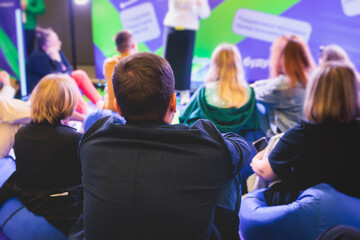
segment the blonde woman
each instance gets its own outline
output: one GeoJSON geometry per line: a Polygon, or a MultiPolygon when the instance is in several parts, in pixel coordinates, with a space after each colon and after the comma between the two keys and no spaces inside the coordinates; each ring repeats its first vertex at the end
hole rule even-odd
{"type": "Polygon", "coordinates": [[[250,131],[258,130],[259,124],[255,99],[255,95],[253,89],[249,87],[245,79],[240,52],[235,45],[224,43],[216,48],[212,54],[210,66],[205,82],[205,86],[202,87],[196,92],[180,117],[180,122],[191,126],[197,119],[208,119],[212,121],[221,132],[235,132],[243,135],[250,131]]]}
{"type": "Polygon", "coordinates": [[[329,62],[321,65],[316,71],[310,80],[306,90],[306,94],[304,106],[304,115],[307,121],[302,121],[285,133],[267,159],[262,159],[263,151],[253,158],[251,165],[255,173],[264,179],[270,181],[281,179],[280,183],[275,184],[264,193],[268,204],[273,205],[287,204],[295,200],[300,192],[319,183],[328,183],[339,191],[351,196],[360,198],[360,189],[354,186],[354,180],[358,175],[358,170],[360,166],[358,159],[358,148],[360,144],[360,124],[359,120],[360,110],[359,86],[353,68],[345,63],[329,62]]]}
{"type": "Polygon", "coordinates": [[[77,104],[78,98],[78,89],[76,84],[68,75],[60,74],[50,74],[41,79],[35,88],[31,96],[31,107],[30,114],[31,122],[19,130],[16,135],[14,148],[16,157],[16,171],[4,185],[3,187],[10,189],[11,194],[6,195],[10,197],[14,195],[19,198],[28,209],[37,215],[41,215],[50,223],[66,235],[68,234],[74,222],[82,212],[82,187],[78,186],[81,184],[81,165],[77,154],[78,144],[82,135],[72,128],[62,125],[61,121],[69,118],[72,114],[77,104]]]}
{"type": "Polygon", "coordinates": [[[268,130],[269,137],[275,134],[284,132],[298,123],[302,116],[302,110],[307,80],[315,65],[307,44],[303,40],[297,36],[292,35],[290,36],[281,36],[274,42],[271,48],[270,59],[270,79],[256,81],[253,85],[255,92],[257,102],[262,103],[267,109],[268,116],[266,116],[267,123],[262,126],[264,131],[268,130]]]}

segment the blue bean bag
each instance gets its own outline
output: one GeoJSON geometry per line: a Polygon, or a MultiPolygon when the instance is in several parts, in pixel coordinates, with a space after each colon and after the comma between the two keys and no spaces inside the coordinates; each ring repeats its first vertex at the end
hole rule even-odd
{"type": "Polygon", "coordinates": [[[0,159],[0,188],[11,175],[16,169],[16,165],[15,162],[12,157],[8,157],[0,159]]]}
{"type": "Polygon", "coordinates": [[[296,201],[288,205],[272,206],[267,206],[263,193],[265,189],[261,189],[251,192],[245,196],[242,202],[239,215],[240,219],[240,234],[243,240],[257,240],[262,239],[273,240],[286,240],[290,239],[295,240],[308,240],[315,239],[326,230],[335,225],[347,225],[360,228],[360,198],[351,197],[337,191],[329,185],[323,183],[308,189],[301,193],[296,201]]]}
{"type": "Polygon", "coordinates": [[[9,239],[14,240],[65,240],[69,238],[59,230],[49,223],[41,216],[36,215],[28,210],[18,199],[14,197],[6,201],[0,209],[0,224],[3,232],[9,239]]]}
{"type": "MultiPolygon", "coordinates": [[[[24,239],[31,240],[49,240],[47,239],[56,240],[64,240],[68,238],[60,231],[45,220],[42,216],[38,216],[29,211],[17,198],[11,198],[4,203],[0,208],[0,240],[4,240],[8,238],[12,240],[20,240],[24,239]]],[[[15,161],[10,157],[6,158],[0,159],[0,185],[1,187],[4,183],[16,169],[15,161]]]]}
{"type": "Polygon", "coordinates": [[[0,240],[9,240],[6,236],[2,231],[0,228],[0,240]]]}

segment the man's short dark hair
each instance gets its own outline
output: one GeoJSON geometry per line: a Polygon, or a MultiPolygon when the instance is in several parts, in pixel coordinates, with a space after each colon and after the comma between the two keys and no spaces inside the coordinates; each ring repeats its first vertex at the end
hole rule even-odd
{"type": "Polygon", "coordinates": [[[126,30],[123,30],[116,34],[115,39],[116,44],[117,48],[121,53],[130,51],[132,45],[135,41],[133,35],[130,31],[126,30]]]}
{"type": "Polygon", "coordinates": [[[47,39],[51,32],[53,32],[54,31],[50,28],[42,28],[37,26],[35,30],[36,42],[38,47],[41,49],[47,44],[47,39]]]}
{"type": "Polygon", "coordinates": [[[174,92],[174,77],[173,72],[168,62],[163,58],[151,53],[136,53],[122,59],[115,67],[112,78],[115,96],[123,116],[127,121],[132,120],[163,120],[167,111],[171,97],[174,92]]]}

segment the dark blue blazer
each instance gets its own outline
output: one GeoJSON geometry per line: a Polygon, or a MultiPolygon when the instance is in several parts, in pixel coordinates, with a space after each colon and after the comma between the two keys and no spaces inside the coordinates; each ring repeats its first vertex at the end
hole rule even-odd
{"type": "Polygon", "coordinates": [[[250,155],[249,146],[243,138],[234,133],[221,134],[209,120],[199,120],[191,127],[182,124],[170,125],[164,122],[134,122],[130,121],[123,125],[121,121],[114,117],[107,117],[97,121],[84,135],[80,143],[79,152],[82,165],[84,192],[84,216],[85,234],[87,240],[100,239],[209,239],[213,228],[213,223],[216,200],[225,181],[238,173],[248,160],[250,155]]]}

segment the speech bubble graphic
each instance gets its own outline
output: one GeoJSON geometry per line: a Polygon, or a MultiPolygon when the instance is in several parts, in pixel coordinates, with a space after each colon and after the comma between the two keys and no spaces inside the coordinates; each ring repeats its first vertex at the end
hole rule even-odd
{"type": "Polygon", "coordinates": [[[341,2],[344,14],[347,16],[351,17],[353,16],[360,15],[360,0],[341,0],[341,2]]]}
{"type": "Polygon", "coordinates": [[[290,34],[299,36],[307,42],[310,37],[312,28],[310,24],[306,22],[290,18],[268,14],[247,9],[239,9],[236,13],[234,19],[232,27],[233,32],[236,34],[268,42],[272,42],[282,35],[290,35],[290,34]]]}
{"type": "Polygon", "coordinates": [[[160,30],[153,4],[147,2],[142,4],[134,6],[135,7],[128,8],[120,12],[120,19],[123,25],[123,29],[131,30],[137,42],[144,42],[158,38],[160,35],[160,30]]]}

